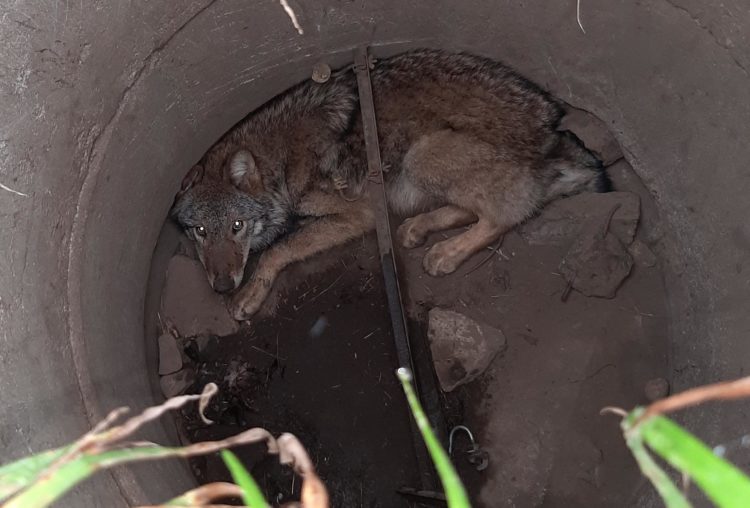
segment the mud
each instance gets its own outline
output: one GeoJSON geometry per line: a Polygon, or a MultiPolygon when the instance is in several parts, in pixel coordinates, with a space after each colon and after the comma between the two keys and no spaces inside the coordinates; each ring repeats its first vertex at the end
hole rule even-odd
{"type": "MultiPolygon", "coordinates": [[[[458,438],[453,458],[476,506],[621,506],[636,490],[641,478],[622,440],[617,420],[598,413],[606,405],[629,407],[646,402],[644,387],[651,378],[668,378],[666,298],[659,265],[636,264],[613,299],[589,298],[573,290],[563,302],[566,285],[558,266],[576,236],[531,244],[514,232],[507,235],[501,246],[477,254],[453,275],[435,279],[422,272],[421,259],[431,244],[454,232],[435,234],[425,247],[398,253],[413,342],[425,344],[427,311],[435,306],[456,311],[505,333],[507,348],[478,379],[441,397],[447,426],[467,425],[490,458],[489,467],[480,473],[466,460],[467,439],[458,438]]],[[[276,434],[287,431],[297,434],[308,449],[333,495],[333,506],[397,507],[409,504],[395,492],[398,487],[419,487],[406,407],[393,374],[396,364],[373,234],[366,238],[296,266],[283,275],[274,293],[256,321],[233,336],[182,341],[188,366],[197,372],[196,388],[210,381],[218,382],[222,392],[208,413],[218,423],[208,428],[186,412],[181,422],[189,441],[222,438],[253,426],[264,426],[276,434]]],[[[285,501],[299,496],[299,481],[256,448],[239,450],[271,500],[285,501]]],[[[618,161],[614,177],[616,188],[640,194],[644,224],[656,223],[648,197],[634,182],[625,163],[618,161]]],[[[192,467],[200,482],[230,478],[217,457],[193,460],[192,467]]],[[[653,245],[651,230],[641,225],[634,239],[646,246],[653,245]]]]}
{"type": "MultiPolygon", "coordinates": [[[[374,236],[365,240],[292,269],[279,282],[284,288],[275,295],[277,308],[273,316],[260,319],[233,336],[197,341],[186,340],[186,352],[198,372],[194,390],[212,381],[220,385],[220,394],[206,414],[218,424],[207,427],[197,420],[193,410],[184,412],[186,437],[191,441],[223,438],[250,427],[261,426],[274,433],[293,432],[307,448],[332,496],[332,506],[394,507],[404,505],[396,490],[400,487],[418,487],[418,476],[405,401],[394,374],[398,366],[390,331],[389,319],[380,277],[374,236]]],[[[279,467],[274,457],[262,458],[262,449],[241,449],[238,456],[253,467],[252,472],[271,501],[298,499],[300,483],[289,471],[279,467]]],[[[227,472],[216,457],[193,460],[192,465],[199,481],[228,480],[227,472]]]]}

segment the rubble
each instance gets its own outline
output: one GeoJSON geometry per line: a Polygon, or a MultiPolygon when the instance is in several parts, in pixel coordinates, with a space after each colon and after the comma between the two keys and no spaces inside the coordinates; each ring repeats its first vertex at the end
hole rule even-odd
{"type": "Polygon", "coordinates": [[[622,282],[630,273],[633,263],[633,259],[616,235],[611,232],[612,220],[619,208],[617,203],[604,218],[596,220],[590,220],[583,231],[576,240],[562,261],[559,269],[571,288],[575,289],[585,295],[606,298],[613,298],[622,282]]]}
{"type": "Polygon", "coordinates": [[[669,394],[670,389],[669,382],[663,378],[657,378],[649,380],[645,385],[644,390],[646,398],[651,402],[667,397],[669,394]]]}
{"type": "Polygon", "coordinates": [[[171,333],[165,333],[158,338],[159,360],[159,374],[162,375],[172,374],[182,369],[183,365],[182,354],[175,338],[171,333]]]}
{"type": "Polygon", "coordinates": [[[640,217],[640,200],[637,194],[626,192],[611,192],[607,193],[584,193],[554,201],[545,207],[540,214],[520,226],[517,232],[531,245],[555,245],[566,246],[583,231],[585,225],[593,219],[604,216],[616,205],[620,205],[612,218],[609,230],[626,246],[633,242],[640,217]]]}
{"type": "Polygon", "coordinates": [[[633,243],[628,248],[629,253],[630,253],[637,265],[645,267],[654,267],[657,263],[657,257],[649,247],[642,241],[636,238],[633,243]]]}
{"type": "Polygon", "coordinates": [[[182,255],[175,255],[169,262],[161,304],[161,316],[166,320],[170,321],[183,337],[188,337],[198,335],[214,335],[223,336],[232,334],[237,332],[240,324],[232,318],[228,311],[223,297],[217,293],[210,287],[203,267],[199,262],[182,255]]]}
{"type": "Polygon", "coordinates": [[[448,392],[475,379],[485,371],[497,354],[507,347],[506,338],[501,330],[477,322],[459,313],[434,307],[428,313],[428,336],[434,365],[442,390],[448,392]]]}
{"type": "Polygon", "coordinates": [[[617,141],[611,133],[606,124],[596,117],[584,110],[568,107],[558,129],[571,131],[582,141],[587,148],[595,153],[602,161],[606,167],[624,156],[617,141]]]}
{"type": "Polygon", "coordinates": [[[170,398],[181,394],[195,382],[195,372],[190,368],[186,368],[177,372],[160,377],[160,387],[165,398],[170,398]]]}

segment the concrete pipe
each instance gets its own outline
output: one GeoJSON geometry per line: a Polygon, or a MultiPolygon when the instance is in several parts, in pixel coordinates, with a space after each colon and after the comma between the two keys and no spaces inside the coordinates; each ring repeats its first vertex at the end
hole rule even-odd
{"type": "MultiPolygon", "coordinates": [[[[742,375],[750,365],[750,313],[746,312],[750,291],[750,214],[747,130],[750,120],[750,14],[742,0],[711,6],[693,0],[581,2],[579,28],[576,2],[376,1],[291,0],[304,34],[298,33],[282,6],[275,1],[213,0],[106,2],[96,0],[41,2],[6,0],[0,10],[0,341],[1,457],[5,461],[67,442],[82,434],[108,410],[124,404],[139,409],[156,400],[149,380],[144,330],[144,297],[156,239],[183,174],[217,138],[244,115],[286,87],[308,77],[315,62],[324,60],[336,67],[350,61],[352,47],[369,42],[381,56],[419,45],[466,50],[502,59],[574,106],[591,111],[610,125],[629,160],[655,198],[659,210],[669,298],[671,361],[675,389],[742,375]]],[[[141,465],[97,476],[65,500],[69,506],[115,506],[166,499],[194,482],[185,466],[175,461],[141,465]]],[[[745,431],[745,405],[688,411],[686,422],[708,440],[745,431]]],[[[169,442],[170,435],[159,427],[146,437],[169,442]]]]}

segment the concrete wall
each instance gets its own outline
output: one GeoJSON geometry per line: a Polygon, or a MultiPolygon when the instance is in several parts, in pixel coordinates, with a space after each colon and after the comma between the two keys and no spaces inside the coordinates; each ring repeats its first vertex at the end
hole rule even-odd
{"type": "MultiPolygon", "coordinates": [[[[500,1],[291,0],[306,34],[298,35],[278,2],[237,0],[133,1],[126,2],[6,0],[0,10],[0,184],[25,195],[0,188],[0,455],[3,461],[73,440],[110,409],[123,404],[139,409],[154,400],[147,378],[143,338],[143,301],[153,246],[182,175],[212,142],[245,114],[287,86],[308,76],[314,61],[347,62],[350,48],[364,41],[379,46],[381,55],[419,45],[471,50],[505,60],[570,103],[593,112],[612,125],[631,162],[656,197],[663,221],[661,248],[671,256],[668,285],[671,295],[673,359],[676,387],[741,375],[750,363],[748,296],[750,292],[750,215],[747,126],[750,122],[750,12],[742,0],[731,0],[709,7],[697,0],[580,2],[584,34],[576,23],[576,1],[500,1]]],[[[66,500],[72,506],[118,506],[130,502],[163,500],[191,483],[183,464],[167,463],[101,475],[66,500]]],[[[735,436],[745,428],[741,413],[692,412],[690,423],[707,436],[720,436],[718,421],[735,436]]],[[[147,438],[164,438],[163,429],[155,428],[147,438]]]]}

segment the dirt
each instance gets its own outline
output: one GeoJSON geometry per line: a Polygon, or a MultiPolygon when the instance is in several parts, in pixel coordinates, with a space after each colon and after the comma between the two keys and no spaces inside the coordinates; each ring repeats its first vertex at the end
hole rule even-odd
{"type": "MultiPolygon", "coordinates": [[[[566,284],[558,268],[568,248],[565,243],[530,245],[515,233],[507,234],[500,249],[481,252],[450,276],[435,279],[423,273],[420,260],[431,244],[457,232],[437,233],[425,247],[398,253],[404,297],[408,309],[412,341],[424,345],[427,311],[438,305],[504,331],[508,346],[481,377],[441,398],[447,426],[467,425],[489,457],[489,467],[480,473],[467,461],[468,440],[463,435],[457,440],[454,459],[475,507],[623,506],[642,481],[624,444],[616,418],[598,415],[607,404],[629,408],[645,402],[644,385],[653,378],[668,378],[666,298],[659,266],[636,265],[613,299],[591,298],[574,291],[563,301],[566,284]]],[[[394,375],[396,361],[373,235],[287,270],[261,316],[237,334],[187,347],[197,369],[198,387],[209,381],[220,382],[221,394],[208,413],[218,424],[207,428],[188,415],[183,419],[189,440],[221,438],[253,426],[264,426],[276,434],[287,431],[297,434],[309,450],[333,496],[332,507],[388,507],[409,506],[394,490],[403,486],[419,487],[406,405],[394,375]]],[[[299,495],[299,480],[254,449],[240,451],[271,500],[290,500],[299,495]]],[[[229,478],[216,456],[191,462],[200,482],[229,478]]],[[[617,188],[641,193],[642,202],[651,198],[618,177],[617,188]]],[[[639,228],[635,239],[651,246],[648,228],[639,228]]],[[[641,211],[652,210],[646,202],[641,211]]]]}
{"type": "MultiPolygon", "coordinates": [[[[394,507],[406,505],[395,490],[401,486],[417,487],[418,475],[406,404],[395,376],[397,364],[375,251],[374,237],[333,253],[335,261],[331,267],[330,256],[291,270],[279,282],[284,289],[276,294],[278,306],[274,316],[261,319],[234,335],[211,340],[199,351],[198,344],[189,344],[188,352],[198,366],[196,388],[212,381],[219,383],[221,392],[206,414],[218,424],[206,427],[196,419],[193,411],[188,411],[187,434],[191,441],[223,438],[250,427],[264,427],[276,435],[286,431],[296,434],[307,448],[332,495],[332,506],[394,507]]],[[[300,481],[278,466],[273,458],[261,459],[261,450],[240,448],[239,457],[254,466],[252,470],[270,500],[285,501],[299,498],[300,481]]],[[[228,480],[228,475],[219,461],[213,458],[193,460],[193,467],[199,481],[228,480]]]]}

